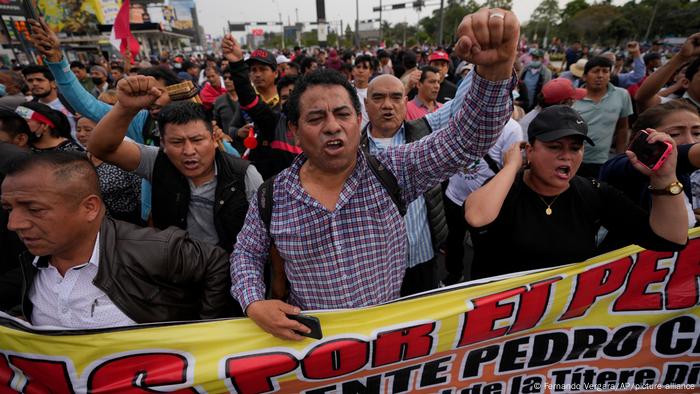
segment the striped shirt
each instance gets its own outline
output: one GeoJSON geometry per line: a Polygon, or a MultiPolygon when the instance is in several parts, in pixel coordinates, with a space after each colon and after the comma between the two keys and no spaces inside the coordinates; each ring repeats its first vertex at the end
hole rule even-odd
{"type": "MultiPolygon", "coordinates": [[[[289,303],[304,310],[319,309],[354,308],[373,305],[397,299],[406,267],[406,231],[403,220],[391,198],[374,174],[358,149],[356,166],[344,184],[334,210],[330,211],[307,193],[301,185],[299,172],[307,158],[302,154],[285,170],[276,177],[273,189],[272,219],[269,234],[260,218],[257,201],[253,200],[231,257],[232,294],[245,310],[250,303],[264,299],[263,271],[268,257],[271,237],[285,263],[285,272],[290,285],[289,303]]],[[[376,155],[377,159],[396,176],[405,202],[410,203],[432,187],[447,179],[460,168],[481,158],[495,141],[513,111],[510,95],[515,79],[492,82],[475,75],[469,93],[447,128],[435,132],[417,142],[390,147],[376,155]]]]}
{"type": "MultiPolygon", "coordinates": [[[[414,267],[433,258],[434,253],[424,197],[421,195],[407,206],[406,216],[404,216],[406,229],[408,238],[408,257],[407,264],[409,268],[414,267]]],[[[405,130],[403,124],[386,145],[379,139],[372,138],[371,125],[368,129],[368,136],[370,153],[375,155],[390,146],[395,146],[405,144],[405,130]]]]}

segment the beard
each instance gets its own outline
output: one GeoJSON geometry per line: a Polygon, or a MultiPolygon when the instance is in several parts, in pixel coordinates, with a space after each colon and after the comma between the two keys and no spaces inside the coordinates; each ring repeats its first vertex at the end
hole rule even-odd
{"type": "Polygon", "coordinates": [[[52,90],[48,90],[40,93],[35,93],[35,91],[31,91],[33,97],[39,98],[43,98],[47,97],[51,94],[52,90]]]}

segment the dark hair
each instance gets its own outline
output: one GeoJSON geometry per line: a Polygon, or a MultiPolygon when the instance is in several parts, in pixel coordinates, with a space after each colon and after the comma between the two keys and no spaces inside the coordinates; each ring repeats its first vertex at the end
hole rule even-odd
{"type": "Polygon", "coordinates": [[[30,135],[31,131],[26,120],[18,115],[12,111],[8,110],[0,110],[0,131],[6,132],[13,138],[19,134],[23,134],[30,135]]]}
{"type": "Polygon", "coordinates": [[[300,65],[300,71],[303,75],[307,70],[311,68],[311,64],[314,63],[318,64],[318,62],[315,58],[311,57],[305,57],[301,60],[300,65]]]}
{"type": "Polygon", "coordinates": [[[353,59],[354,53],[353,55],[352,51],[347,50],[345,51],[344,51],[341,57],[342,61],[344,62],[348,62],[353,59]]]}
{"type": "Polygon", "coordinates": [[[53,123],[54,127],[50,129],[50,134],[55,137],[62,137],[72,141],[73,139],[71,132],[71,126],[67,117],[60,111],[56,110],[45,104],[35,101],[29,101],[31,102],[22,103],[21,106],[28,108],[39,113],[49,119],[53,123]]]}
{"type": "Polygon", "coordinates": [[[300,67],[298,63],[294,62],[288,62],[287,65],[288,68],[293,68],[297,70],[300,70],[300,67]]]}
{"type": "Polygon", "coordinates": [[[85,70],[87,70],[87,68],[82,62],[78,61],[72,61],[70,64],[70,68],[77,68],[85,70]]]}
{"type": "Polygon", "coordinates": [[[345,71],[349,73],[352,73],[353,67],[354,66],[349,63],[342,63],[341,66],[341,70],[339,71],[345,71]]]}
{"type": "Polygon", "coordinates": [[[335,70],[332,69],[328,70],[317,70],[298,80],[292,93],[291,94],[287,103],[287,120],[293,124],[297,124],[300,116],[300,101],[301,97],[305,91],[314,86],[323,85],[338,85],[343,87],[347,92],[351,100],[354,110],[359,114],[361,109],[360,102],[356,91],[352,85],[348,82],[347,78],[335,70]]]}
{"type": "Polygon", "coordinates": [[[632,127],[633,131],[643,130],[649,128],[657,128],[659,124],[661,124],[667,116],[675,112],[682,111],[687,111],[698,115],[698,111],[693,105],[681,100],[674,100],[651,107],[640,114],[632,127]]]}
{"type": "Polygon", "coordinates": [[[358,66],[364,63],[367,63],[370,69],[370,70],[374,70],[374,64],[372,56],[368,55],[360,55],[356,57],[354,62],[354,66],[358,66]]]}
{"type": "Polygon", "coordinates": [[[382,58],[390,58],[390,54],[386,51],[382,50],[378,52],[377,57],[381,59],[382,58]]]}
{"type": "Polygon", "coordinates": [[[437,68],[430,66],[425,66],[421,68],[422,73],[420,78],[418,82],[423,82],[427,77],[427,73],[432,73],[439,74],[439,70],[437,68]]]}
{"type": "Polygon", "coordinates": [[[207,66],[205,69],[205,75],[210,70],[214,70],[217,75],[221,75],[222,74],[219,70],[219,68],[215,66],[207,66]]]}
{"type": "Polygon", "coordinates": [[[416,67],[417,63],[417,58],[415,54],[411,51],[405,51],[404,54],[402,62],[403,65],[406,69],[410,69],[416,67]]]}
{"type": "Polygon", "coordinates": [[[700,68],[700,57],[698,57],[686,68],[685,72],[685,76],[688,81],[691,81],[700,68]]]}
{"type": "Polygon", "coordinates": [[[279,93],[284,87],[285,87],[296,84],[298,77],[296,76],[285,76],[281,78],[277,81],[276,88],[279,93]]]}
{"type": "Polygon", "coordinates": [[[162,81],[168,86],[176,84],[182,81],[172,72],[172,71],[163,67],[158,66],[141,69],[138,73],[139,75],[150,76],[158,80],[162,81]]]}
{"type": "Polygon", "coordinates": [[[191,68],[198,68],[200,67],[190,61],[184,61],[182,64],[182,70],[185,71],[191,68]]]}
{"type": "Polygon", "coordinates": [[[606,57],[600,56],[595,56],[589,60],[586,64],[584,68],[584,75],[588,73],[592,69],[595,67],[601,67],[605,68],[612,69],[613,65],[614,65],[612,61],[606,57]]]}
{"type": "Polygon", "coordinates": [[[39,65],[28,65],[22,69],[22,73],[25,77],[25,78],[32,74],[42,73],[44,77],[50,81],[54,81],[55,79],[51,72],[47,66],[39,65]]]}
{"type": "Polygon", "coordinates": [[[112,71],[113,70],[117,70],[123,74],[124,73],[124,69],[123,66],[119,65],[115,65],[111,66],[112,71]]]}
{"type": "Polygon", "coordinates": [[[12,163],[9,167],[6,173],[6,177],[14,176],[42,166],[51,168],[56,179],[56,184],[65,184],[78,178],[81,181],[74,184],[79,185],[77,194],[74,188],[71,197],[80,200],[88,195],[93,194],[101,197],[99,181],[95,168],[84,153],[65,151],[47,151],[39,154],[27,155],[23,155],[12,163]]]}
{"type": "Polygon", "coordinates": [[[662,55],[656,52],[648,52],[644,54],[643,59],[645,65],[647,65],[654,60],[660,60],[662,55]]]}
{"type": "Polygon", "coordinates": [[[213,131],[209,116],[201,104],[195,103],[191,101],[177,101],[164,106],[158,114],[158,122],[161,135],[165,134],[166,125],[171,124],[182,125],[199,120],[205,123],[206,127],[209,132],[213,131]]]}

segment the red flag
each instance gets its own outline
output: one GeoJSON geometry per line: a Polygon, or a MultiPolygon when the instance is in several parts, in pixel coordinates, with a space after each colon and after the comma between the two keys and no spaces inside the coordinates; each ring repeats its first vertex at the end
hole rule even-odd
{"type": "Polygon", "coordinates": [[[132,64],[140,49],[139,43],[132,34],[130,28],[130,0],[123,0],[112,28],[110,36],[110,41],[115,48],[125,57],[128,50],[131,54],[132,64]]]}

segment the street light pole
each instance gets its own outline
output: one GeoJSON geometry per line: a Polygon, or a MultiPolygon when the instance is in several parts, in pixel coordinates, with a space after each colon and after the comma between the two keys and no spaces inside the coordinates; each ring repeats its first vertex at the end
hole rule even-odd
{"type": "Polygon", "coordinates": [[[443,44],[443,37],[444,17],[444,0],[440,0],[439,19],[439,34],[437,42],[441,47],[443,44]]]}
{"type": "Polygon", "coordinates": [[[359,0],[356,0],[356,11],[355,32],[355,44],[358,49],[359,49],[360,45],[359,26],[359,0]]]}

